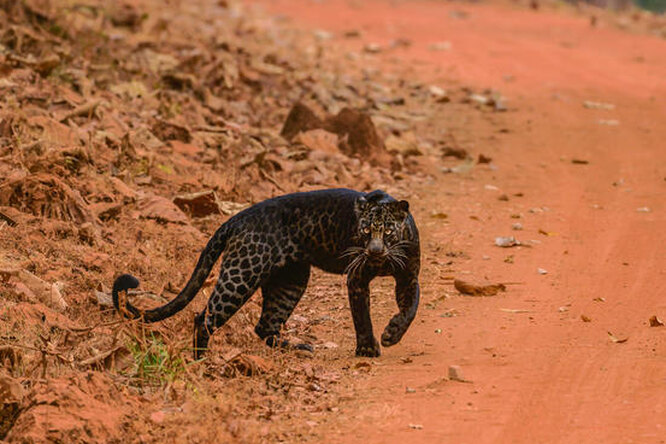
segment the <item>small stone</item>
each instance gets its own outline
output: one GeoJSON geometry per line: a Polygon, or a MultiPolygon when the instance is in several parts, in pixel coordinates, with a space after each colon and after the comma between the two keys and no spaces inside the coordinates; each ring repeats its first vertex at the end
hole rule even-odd
{"type": "Polygon", "coordinates": [[[305,324],[309,323],[309,319],[303,316],[296,314],[294,316],[293,314],[290,318],[291,321],[303,324],[305,324]]]}
{"type": "Polygon", "coordinates": [[[480,153],[477,159],[477,163],[480,164],[489,164],[492,162],[492,158],[488,156],[481,153],[480,153]]]}
{"type": "Polygon", "coordinates": [[[450,380],[460,382],[468,382],[463,376],[462,370],[461,370],[460,366],[455,365],[451,365],[448,369],[448,376],[450,380]]]}
{"type": "Polygon", "coordinates": [[[548,271],[542,268],[537,268],[537,272],[542,275],[544,275],[548,273],[548,271]]]}
{"type": "Polygon", "coordinates": [[[342,35],[346,38],[357,38],[361,36],[361,31],[360,31],[357,29],[350,29],[352,30],[345,31],[342,35]]]}
{"type": "Polygon", "coordinates": [[[506,248],[517,246],[521,245],[520,241],[516,240],[515,237],[511,236],[508,236],[504,237],[496,237],[495,240],[495,245],[499,247],[506,248]]]}
{"type": "Polygon", "coordinates": [[[113,307],[113,305],[112,296],[104,292],[98,290],[94,290],[94,293],[95,299],[100,306],[105,307],[113,307]]]}
{"type": "Polygon", "coordinates": [[[324,41],[329,40],[333,38],[333,34],[331,32],[323,30],[315,30],[314,33],[315,38],[320,41],[324,41]]]}
{"type": "Polygon", "coordinates": [[[516,231],[524,230],[523,229],[523,225],[520,223],[515,223],[512,225],[512,229],[516,231]]]}
{"type": "Polygon", "coordinates": [[[160,411],[155,412],[150,415],[150,419],[155,423],[159,424],[163,422],[165,418],[165,414],[164,411],[160,410],[160,411]]]}
{"type": "Polygon", "coordinates": [[[429,92],[432,97],[438,102],[446,102],[450,101],[450,98],[445,90],[440,87],[433,85],[431,85],[428,89],[429,92]]]}
{"type": "Polygon", "coordinates": [[[248,203],[242,203],[230,201],[223,201],[219,202],[220,208],[223,214],[230,216],[234,215],[241,211],[250,206],[248,203]]]}
{"type": "Polygon", "coordinates": [[[430,45],[429,48],[432,51],[447,51],[451,50],[453,44],[449,41],[440,41],[442,42],[437,42],[430,45]]]}
{"type": "Polygon", "coordinates": [[[382,47],[379,44],[375,43],[370,43],[366,45],[365,45],[363,49],[366,53],[374,54],[378,53],[382,51],[382,47]]]}
{"type": "Polygon", "coordinates": [[[584,107],[590,109],[614,110],[615,106],[614,104],[600,102],[590,101],[584,101],[583,104],[584,107]]]}
{"type": "Polygon", "coordinates": [[[482,105],[486,105],[489,103],[490,99],[487,97],[483,95],[477,94],[472,94],[469,96],[469,100],[475,103],[482,105]]]}

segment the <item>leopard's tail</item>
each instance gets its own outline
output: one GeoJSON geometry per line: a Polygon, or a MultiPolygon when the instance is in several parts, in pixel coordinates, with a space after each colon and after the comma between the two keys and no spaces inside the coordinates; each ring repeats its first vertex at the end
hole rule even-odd
{"type": "Polygon", "coordinates": [[[227,228],[223,224],[210,239],[202,252],[189,280],[178,296],[166,304],[150,310],[140,310],[129,303],[126,291],[139,287],[139,281],[133,276],[126,274],[119,276],[114,282],[112,292],[113,303],[116,310],[124,316],[131,319],[140,319],[148,323],[156,322],[172,316],[187,306],[200,290],[211,271],[213,266],[224,250],[227,240],[227,228]],[[125,292],[123,296],[119,294],[125,292]]]}

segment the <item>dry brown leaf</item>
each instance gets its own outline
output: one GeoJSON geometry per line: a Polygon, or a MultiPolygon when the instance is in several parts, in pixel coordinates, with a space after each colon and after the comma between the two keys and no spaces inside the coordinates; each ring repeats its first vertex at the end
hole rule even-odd
{"type": "Polygon", "coordinates": [[[607,332],[610,340],[614,343],[624,343],[628,341],[628,337],[620,338],[616,337],[612,332],[609,331],[607,332]]]}
{"type": "Polygon", "coordinates": [[[497,284],[483,285],[478,285],[472,284],[455,278],[454,283],[454,287],[461,293],[466,295],[475,296],[493,296],[500,292],[506,291],[506,286],[501,283],[497,284]]]}
{"type": "Polygon", "coordinates": [[[203,217],[215,214],[219,214],[221,211],[217,194],[211,190],[206,191],[181,195],[174,197],[173,202],[177,206],[192,217],[203,217]]]}
{"type": "Polygon", "coordinates": [[[1,212],[0,213],[0,220],[2,220],[6,222],[10,227],[13,227],[17,225],[17,222],[9,216],[1,212]]]}
{"type": "Polygon", "coordinates": [[[514,314],[521,313],[529,313],[530,311],[531,310],[521,309],[514,309],[504,308],[500,308],[500,312],[501,311],[509,313],[516,313],[514,314]]]}
{"type": "Polygon", "coordinates": [[[448,219],[448,214],[440,211],[435,210],[431,212],[430,217],[437,219],[448,219]]]}
{"type": "Polygon", "coordinates": [[[659,327],[664,326],[664,322],[659,319],[656,315],[654,315],[649,318],[649,323],[650,327],[659,327]]]}
{"type": "Polygon", "coordinates": [[[248,376],[255,376],[270,371],[273,367],[272,363],[258,356],[240,353],[228,361],[226,365],[224,366],[223,375],[227,377],[234,377],[239,375],[248,376]]]}
{"type": "Polygon", "coordinates": [[[7,205],[32,214],[36,216],[44,216],[50,218],[71,221],[81,224],[94,221],[94,216],[78,190],[74,190],[58,177],[44,173],[39,173],[14,180],[4,182],[0,187],[0,205],[7,205]]]}
{"type": "Polygon", "coordinates": [[[188,224],[189,222],[187,216],[171,201],[163,197],[154,195],[146,195],[139,198],[138,205],[142,217],[150,219],[155,219],[159,221],[181,224],[188,224]]]}
{"type": "Polygon", "coordinates": [[[5,375],[0,375],[0,436],[4,437],[13,425],[15,420],[19,413],[24,396],[24,391],[20,381],[5,375]]]}

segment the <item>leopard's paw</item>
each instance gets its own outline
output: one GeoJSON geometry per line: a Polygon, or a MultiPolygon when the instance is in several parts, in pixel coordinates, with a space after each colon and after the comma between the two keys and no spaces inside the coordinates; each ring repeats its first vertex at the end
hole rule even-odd
{"type": "Polygon", "coordinates": [[[384,331],[381,337],[381,342],[382,346],[387,347],[393,346],[399,342],[402,337],[400,330],[389,324],[384,331]]]}
{"type": "Polygon", "coordinates": [[[375,339],[372,344],[357,345],[356,352],[356,356],[361,357],[379,357],[381,353],[379,345],[375,339]]]}

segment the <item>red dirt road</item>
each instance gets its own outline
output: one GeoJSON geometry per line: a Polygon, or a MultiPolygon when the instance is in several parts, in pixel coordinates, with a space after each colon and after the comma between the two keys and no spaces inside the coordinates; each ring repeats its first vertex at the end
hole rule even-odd
{"type": "Polygon", "coordinates": [[[625,32],[603,21],[591,28],[588,17],[568,11],[534,11],[505,6],[417,1],[412,2],[275,0],[259,2],[269,13],[290,16],[296,26],[333,32],[332,46],[359,51],[370,41],[387,47],[393,39],[409,38],[411,46],[378,53],[376,60],[386,71],[413,65],[417,78],[443,86],[466,85],[476,89],[495,88],[508,98],[509,112],[492,114],[486,120],[472,119],[462,125],[478,151],[492,157],[498,170],[476,169],[467,176],[438,174],[434,184],[415,190],[411,197],[424,242],[423,304],[415,323],[400,345],[384,350],[370,377],[358,381],[349,402],[341,406],[338,422],[322,433],[327,442],[588,443],[666,443],[666,327],[649,327],[650,316],[666,320],[666,40],[625,32]],[[461,297],[442,277],[449,275],[481,282],[521,282],[499,296],[484,298],[461,297]],[[493,245],[495,236],[514,235],[529,246],[503,250],[493,245]],[[454,271],[447,270],[445,251],[462,250],[468,258],[456,262],[454,271]],[[467,382],[447,380],[449,365],[459,365],[467,382]],[[614,104],[614,109],[587,109],[584,100],[614,104]],[[434,209],[449,214],[448,225],[429,216],[434,209]],[[361,39],[343,39],[342,32],[360,29],[361,39]],[[450,50],[432,51],[430,44],[450,41],[450,50]],[[525,227],[522,231],[511,231],[517,221],[525,227]],[[608,332],[627,342],[615,343],[608,332]],[[574,164],[571,159],[585,160],[588,164],[574,164]],[[504,193],[510,200],[497,200],[504,193]]]}

